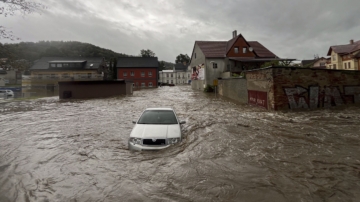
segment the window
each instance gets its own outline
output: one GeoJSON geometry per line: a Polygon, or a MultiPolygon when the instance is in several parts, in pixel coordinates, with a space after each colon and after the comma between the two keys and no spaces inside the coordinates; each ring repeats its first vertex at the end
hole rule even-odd
{"type": "Polygon", "coordinates": [[[336,59],[336,55],[332,55],[332,60],[335,61],[336,59]]]}
{"type": "Polygon", "coordinates": [[[39,79],[42,79],[42,74],[39,74],[37,75],[39,79]]]}
{"type": "Polygon", "coordinates": [[[173,80],[171,80],[171,84],[173,84],[173,80]]]}
{"type": "Polygon", "coordinates": [[[320,62],[320,66],[325,66],[325,63],[322,62],[321,64],[320,62]]]}
{"type": "Polygon", "coordinates": [[[123,72],[123,76],[126,77],[127,76],[127,72],[123,72]]]}
{"type": "Polygon", "coordinates": [[[188,78],[190,78],[190,74],[188,74],[188,78]]]}
{"type": "Polygon", "coordinates": [[[56,64],[52,63],[51,62],[50,67],[54,68],[55,66],[56,68],[56,64]]]}
{"type": "Polygon", "coordinates": [[[133,76],[134,76],[134,72],[132,70],[130,75],[133,76]]]}
{"type": "Polygon", "coordinates": [[[62,67],[62,64],[56,64],[56,67],[62,67]]]}
{"type": "Polygon", "coordinates": [[[132,86],[135,87],[135,83],[132,83],[132,86]]]}
{"type": "Polygon", "coordinates": [[[213,63],[213,67],[214,69],[217,68],[217,63],[213,63]]]}
{"type": "Polygon", "coordinates": [[[64,67],[69,67],[69,64],[68,63],[64,63],[63,66],[64,67]]]}
{"type": "Polygon", "coordinates": [[[234,52],[237,53],[239,52],[239,47],[234,47],[234,52]]]}
{"type": "Polygon", "coordinates": [[[145,83],[141,83],[141,87],[145,87],[145,83]]]}
{"type": "Polygon", "coordinates": [[[169,83],[169,80],[167,80],[167,83],[169,83]]]}
{"type": "Polygon", "coordinates": [[[336,64],[333,64],[333,69],[336,69],[336,64]]]}
{"type": "Polygon", "coordinates": [[[153,86],[151,81],[150,83],[149,81],[148,86],[151,87],[153,86]]]}
{"type": "Polygon", "coordinates": [[[171,77],[173,77],[173,74],[171,74],[171,77]]]}
{"type": "Polygon", "coordinates": [[[246,53],[247,51],[247,47],[243,47],[243,53],[246,53]]]}
{"type": "Polygon", "coordinates": [[[166,74],[166,77],[169,77],[169,74],[166,74]]]}
{"type": "Polygon", "coordinates": [[[69,63],[69,67],[75,67],[75,64],[73,63],[69,63]]]}
{"type": "Polygon", "coordinates": [[[347,69],[347,63],[344,63],[344,68],[347,69]]]}
{"type": "Polygon", "coordinates": [[[148,76],[151,77],[152,77],[152,72],[148,72],[148,76]]]}
{"type": "Polygon", "coordinates": [[[349,61],[348,63],[348,67],[350,70],[351,66],[351,63],[349,61]]]}
{"type": "Polygon", "coordinates": [[[88,73],[87,76],[87,78],[91,78],[92,74],[93,73],[88,73]]]}
{"type": "Polygon", "coordinates": [[[141,72],[141,77],[145,77],[145,72],[141,72]]]}

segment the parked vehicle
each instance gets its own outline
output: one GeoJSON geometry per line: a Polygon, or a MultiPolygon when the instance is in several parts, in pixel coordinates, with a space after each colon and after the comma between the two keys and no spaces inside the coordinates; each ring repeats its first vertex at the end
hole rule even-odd
{"type": "Polygon", "coordinates": [[[0,90],[0,96],[14,96],[14,92],[11,90],[0,90]]]}
{"type": "Polygon", "coordinates": [[[130,135],[128,143],[128,148],[131,150],[158,150],[166,148],[174,144],[181,142],[182,138],[181,129],[181,124],[187,123],[184,121],[179,121],[174,110],[171,108],[147,108],[142,114],[138,120],[132,122],[136,124],[135,125],[130,135]]]}

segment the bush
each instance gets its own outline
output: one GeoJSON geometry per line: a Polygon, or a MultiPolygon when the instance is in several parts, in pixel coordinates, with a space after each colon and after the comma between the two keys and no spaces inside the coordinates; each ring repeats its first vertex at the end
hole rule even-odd
{"type": "Polygon", "coordinates": [[[210,85],[208,85],[204,88],[204,92],[214,92],[214,87],[210,85]]]}

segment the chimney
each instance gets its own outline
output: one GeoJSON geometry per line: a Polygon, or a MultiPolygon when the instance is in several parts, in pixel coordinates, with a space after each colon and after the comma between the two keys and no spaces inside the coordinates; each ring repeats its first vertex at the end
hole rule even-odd
{"type": "Polygon", "coordinates": [[[235,30],[231,33],[233,34],[233,38],[235,38],[237,35],[237,30],[235,30]]]}
{"type": "Polygon", "coordinates": [[[350,44],[354,44],[354,40],[352,38],[350,41],[350,44]]]}

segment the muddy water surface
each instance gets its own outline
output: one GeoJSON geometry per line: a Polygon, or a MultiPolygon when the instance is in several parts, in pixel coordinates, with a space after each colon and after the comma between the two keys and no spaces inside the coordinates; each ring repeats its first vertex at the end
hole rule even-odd
{"type": "Polygon", "coordinates": [[[191,90],[189,86],[177,86],[147,90],[135,91],[133,96],[89,100],[61,101],[56,97],[0,103],[0,201],[173,201],[340,201],[360,201],[360,108],[355,106],[339,109],[330,109],[301,112],[270,112],[246,105],[241,105],[213,95],[191,90]],[[187,122],[182,128],[184,139],[181,144],[158,152],[130,152],[127,148],[128,136],[133,126],[132,121],[136,119],[145,107],[157,107],[168,106],[175,108],[180,119],[187,122]]]}

